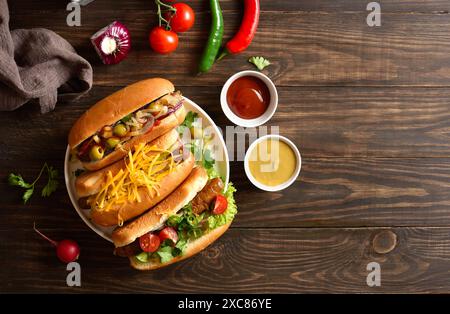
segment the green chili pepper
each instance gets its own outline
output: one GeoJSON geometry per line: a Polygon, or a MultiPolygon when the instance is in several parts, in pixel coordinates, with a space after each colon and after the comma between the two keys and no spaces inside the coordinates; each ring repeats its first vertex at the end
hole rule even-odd
{"type": "Polygon", "coordinates": [[[207,72],[213,65],[217,55],[221,46],[224,28],[223,23],[223,19],[222,12],[220,7],[219,0],[210,0],[210,6],[212,18],[212,22],[209,37],[206,45],[199,65],[199,72],[207,72]]]}

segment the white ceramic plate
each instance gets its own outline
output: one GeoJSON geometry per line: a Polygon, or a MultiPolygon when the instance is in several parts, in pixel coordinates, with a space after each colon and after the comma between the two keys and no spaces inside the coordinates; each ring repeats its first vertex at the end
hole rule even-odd
{"type": "MultiPolygon", "coordinates": [[[[66,187],[71,201],[75,209],[82,219],[92,230],[105,239],[111,242],[111,233],[114,227],[108,227],[108,228],[97,225],[90,220],[90,211],[88,210],[81,209],[78,204],[78,200],[79,198],[74,187],[75,179],[75,171],[82,168],[80,161],[70,161],[70,149],[68,145],[66,152],[64,170],[66,187]]],[[[215,150],[216,164],[217,170],[222,177],[225,178],[225,187],[228,183],[229,179],[229,158],[225,143],[218,127],[204,110],[192,101],[185,97],[184,98],[184,105],[187,111],[197,112],[200,118],[202,118],[202,127],[204,128],[209,127],[219,147],[215,150]],[[221,154],[223,158],[219,158],[217,154],[221,154]]]]}

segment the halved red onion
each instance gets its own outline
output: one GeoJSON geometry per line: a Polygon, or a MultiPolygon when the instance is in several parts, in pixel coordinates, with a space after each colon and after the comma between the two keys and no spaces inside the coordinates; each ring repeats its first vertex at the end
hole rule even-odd
{"type": "Polygon", "coordinates": [[[131,136],[135,136],[147,133],[149,131],[150,131],[154,124],[155,120],[153,117],[148,117],[147,121],[144,126],[140,129],[136,131],[132,132],[131,132],[127,135],[131,136]]]}
{"type": "Polygon", "coordinates": [[[97,53],[100,57],[104,64],[116,64],[120,62],[126,58],[131,48],[131,40],[129,32],[127,28],[121,23],[115,20],[114,22],[98,31],[91,37],[91,41],[94,46],[97,53]]]}
{"type": "Polygon", "coordinates": [[[177,110],[182,106],[183,102],[184,101],[179,101],[176,105],[168,109],[167,113],[157,118],[159,120],[166,118],[168,116],[177,110]]]}

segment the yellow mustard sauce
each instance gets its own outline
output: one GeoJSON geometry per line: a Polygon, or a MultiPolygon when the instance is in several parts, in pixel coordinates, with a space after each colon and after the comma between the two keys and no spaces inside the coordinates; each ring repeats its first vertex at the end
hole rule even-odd
{"type": "Polygon", "coordinates": [[[286,182],[291,178],[295,171],[296,165],[296,157],[294,152],[289,145],[282,141],[269,139],[262,141],[255,146],[250,153],[249,160],[249,168],[252,175],[257,181],[267,186],[276,186],[286,182]]]}

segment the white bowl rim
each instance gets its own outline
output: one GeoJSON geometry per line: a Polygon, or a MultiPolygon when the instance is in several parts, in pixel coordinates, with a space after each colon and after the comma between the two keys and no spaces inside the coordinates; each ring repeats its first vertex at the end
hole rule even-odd
{"type": "Polygon", "coordinates": [[[278,93],[275,85],[269,77],[263,73],[257,71],[249,70],[245,70],[236,73],[229,77],[223,86],[221,91],[220,98],[221,108],[228,120],[235,124],[239,126],[246,127],[256,127],[262,125],[268,121],[272,118],[277,108],[278,104],[278,93]],[[260,116],[256,118],[252,119],[244,119],[239,117],[233,113],[228,104],[226,99],[226,95],[228,90],[230,86],[235,80],[239,78],[247,75],[257,77],[261,79],[266,85],[269,90],[271,99],[268,107],[266,111],[260,116]]]}
{"type": "MultiPolygon", "coordinates": [[[[100,236],[109,242],[113,242],[110,236],[100,229],[100,227],[95,224],[83,213],[83,209],[79,208],[75,193],[70,187],[69,175],[71,175],[69,167],[70,149],[69,144],[66,150],[64,164],[64,178],[67,191],[71,202],[74,208],[78,214],[88,227],[100,236]]],[[[226,188],[229,182],[230,174],[230,167],[228,151],[224,140],[222,134],[220,130],[211,117],[198,105],[195,102],[184,96],[182,97],[199,112],[201,113],[202,117],[205,117],[219,136],[219,140],[222,146],[225,159],[224,161],[226,170],[225,177],[225,183],[224,185],[226,188]]]]}
{"type": "Polygon", "coordinates": [[[260,189],[265,191],[272,192],[280,191],[285,189],[294,183],[298,177],[300,173],[302,164],[302,158],[300,153],[296,145],[289,139],[281,135],[273,134],[269,134],[258,138],[249,146],[245,155],[244,162],[244,166],[246,175],[253,185],[260,189]],[[293,150],[296,157],[297,161],[296,167],[294,173],[289,180],[283,183],[276,186],[268,186],[257,181],[250,172],[249,163],[250,154],[257,144],[268,139],[274,139],[285,142],[293,150]]]}

